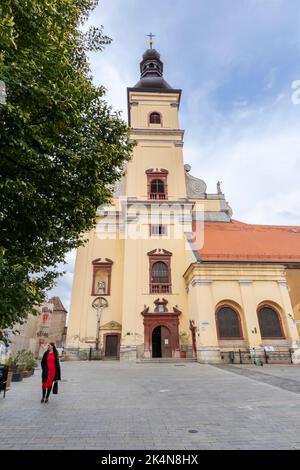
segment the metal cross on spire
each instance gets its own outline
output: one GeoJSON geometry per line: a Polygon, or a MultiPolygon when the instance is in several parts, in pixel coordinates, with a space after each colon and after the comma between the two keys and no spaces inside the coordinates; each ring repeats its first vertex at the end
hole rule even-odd
{"type": "Polygon", "coordinates": [[[152,50],[153,41],[154,43],[153,38],[156,36],[152,34],[152,32],[149,32],[151,33],[147,35],[147,37],[149,37],[150,50],[151,48],[152,50]]]}

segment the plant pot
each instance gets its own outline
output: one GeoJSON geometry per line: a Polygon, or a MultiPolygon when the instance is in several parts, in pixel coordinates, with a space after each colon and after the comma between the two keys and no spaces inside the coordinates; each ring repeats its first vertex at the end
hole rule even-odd
{"type": "Polygon", "coordinates": [[[12,382],[18,382],[23,380],[22,373],[19,371],[15,371],[17,372],[13,372],[12,378],[12,382]]]}

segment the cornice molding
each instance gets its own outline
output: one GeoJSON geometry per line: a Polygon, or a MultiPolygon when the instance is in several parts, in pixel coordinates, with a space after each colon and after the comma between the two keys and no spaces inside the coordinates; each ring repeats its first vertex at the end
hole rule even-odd
{"type": "Polygon", "coordinates": [[[277,283],[280,285],[287,287],[288,285],[287,281],[285,280],[277,280],[277,283]]]}
{"type": "Polygon", "coordinates": [[[130,129],[131,134],[135,134],[160,135],[176,135],[181,136],[182,139],[184,135],[184,130],[178,129],[159,129],[139,128],[131,128],[131,131],[130,129]]]}
{"type": "MultiPolygon", "coordinates": [[[[133,138],[129,139],[130,144],[131,143],[137,142],[141,143],[158,144],[162,145],[163,144],[173,144],[175,145],[179,143],[177,142],[181,142],[177,140],[173,140],[163,139],[165,140],[153,139],[150,138],[148,139],[133,138]]],[[[181,143],[182,145],[179,146],[183,146],[183,143],[182,141],[181,143]]]]}
{"type": "Polygon", "coordinates": [[[248,280],[242,279],[243,280],[239,280],[239,284],[242,286],[244,286],[253,285],[253,281],[252,280],[248,280]]]}
{"type": "Polygon", "coordinates": [[[191,284],[192,284],[193,287],[197,285],[211,285],[213,281],[212,280],[204,279],[194,279],[191,284]]]}

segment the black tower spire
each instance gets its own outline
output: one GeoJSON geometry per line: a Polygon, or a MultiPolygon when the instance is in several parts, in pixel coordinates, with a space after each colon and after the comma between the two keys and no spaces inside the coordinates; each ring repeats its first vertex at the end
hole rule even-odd
{"type": "Polygon", "coordinates": [[[160,58],[160,55],[157,50],[151,48],[147,49],[143,55],[142,60],[140,63],[140,68],[141,78],[139,82],[133,88],[141,88],[164,89],[173,89],[163,78],[163,63],[160,58]]]}

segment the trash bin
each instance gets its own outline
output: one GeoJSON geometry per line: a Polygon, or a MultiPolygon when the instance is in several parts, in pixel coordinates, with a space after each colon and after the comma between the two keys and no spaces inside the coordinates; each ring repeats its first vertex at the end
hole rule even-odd
{"type": "Polygon", "coordinates": [[[5,398],[6,389],[7,383],[8,370],[8,366],[1,364],[0,365],[0,395],[3,390],[3,398],[5,398]]]}

